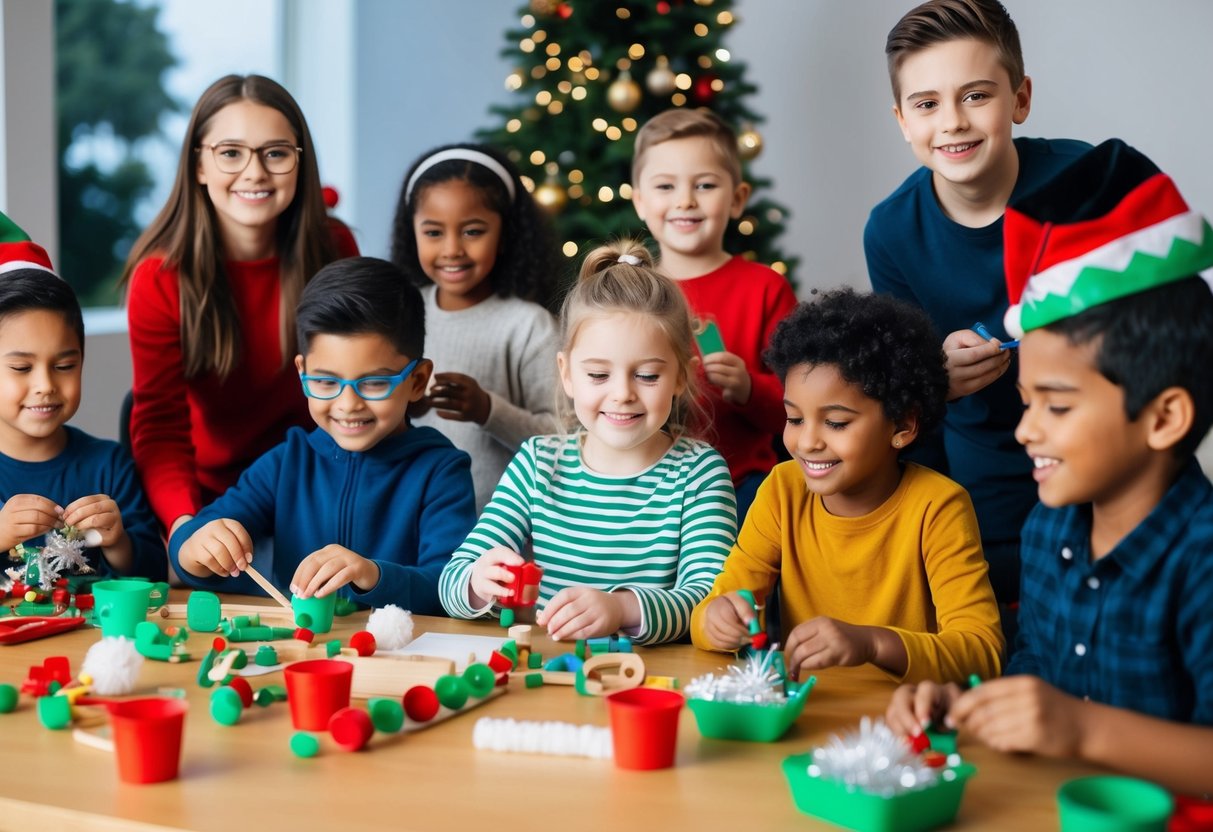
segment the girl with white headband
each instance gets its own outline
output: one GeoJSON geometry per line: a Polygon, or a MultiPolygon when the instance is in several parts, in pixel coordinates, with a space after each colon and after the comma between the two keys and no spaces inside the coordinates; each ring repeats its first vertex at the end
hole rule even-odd
{"type": "Polygon", "coordinates": [[[556,330],[552,316],[541,304],[549,303],[557,267],[555,247],[545,217],[523,185],[513,165],[494,148],[463,143],[439,148],[420,157],[406,174],[393,226],[392,259],[421,290],[426,305],[427,353],[436,370],[428,394],[411,413],[416,424],[434,426],[471,457],[478,512],[485,506],[504,469],[525,438],[554,430],[556,330]]]}

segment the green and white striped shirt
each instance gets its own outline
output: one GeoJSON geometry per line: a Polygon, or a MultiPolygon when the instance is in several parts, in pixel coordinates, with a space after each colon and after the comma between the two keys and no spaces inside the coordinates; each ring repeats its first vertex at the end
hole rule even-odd
{"type": "Polygon", "coordinates": [[[626,588],[636,593],[643,614],[636,642],[651,644],[677,639],[687,632],[693,607],[708,594],[736,538],[736,503],[728,468],[720,454],[704,442],[680,437],[652,467],[631,476],[607,476],[590,471],[581,463],[580,435],[535,436],[524,443],[507,468],[490,501],[470,535],[443,569],[439,589],[441,603],[452,617],[473,618],[487,614],[490,608],[472,608],[469,597],[470,570],[480,555],[497,545],[521,552],[531,540],[535,562],[544,569],[539,602],[545,605],[560,589],[585,585],[604,591],[626,588]]]}

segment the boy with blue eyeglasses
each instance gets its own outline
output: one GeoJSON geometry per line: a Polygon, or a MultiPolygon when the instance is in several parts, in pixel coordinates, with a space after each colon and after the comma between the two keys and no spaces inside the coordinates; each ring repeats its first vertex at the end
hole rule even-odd
{"type": "Polygon", "coordinates": [[[323,596],[348,586],[342,594],[371,607],[394,602],[419,614],[442,614],[436,587],[443,566],[474,525],[475,513],[469,457],[433,428],[411,426],[406,416],[409,405],[423,396],[432,371],[432,362],[421,357],[424,343],[424,307],[419,293],[390,262],[361,256],[338,261],[320,270],[304,290],[297,312],[298,342],[304,353],[294,359],[317,431],[290,430],[284,442],[257,460],[227,492],[172,534],[169,556],[185,583],[194,587],[258,594],[260,590],[245,571],[252,561],[254,539],[273,537],[273,565],[256,564],[272,583],[302,597],[323,596]]]}

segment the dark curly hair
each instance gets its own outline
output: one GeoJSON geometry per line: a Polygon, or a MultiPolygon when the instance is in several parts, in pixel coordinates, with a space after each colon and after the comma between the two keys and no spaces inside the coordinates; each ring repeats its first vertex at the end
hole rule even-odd
{"type": "Polygon", "coordinates": [[[479,144],[457,143],[434,148],[417,159],[405,174],[392,227],[391,259],[419,289],[431,284],[419,261],[413,218],[420,198],[430,186],[451,181],[464,181],[478,189],[491,209],[502,217],[500,248],[490,278],[495,294],[501,297],[517,297],[540,304],[552,311],[559,307],[556,286],[561,267],[553,233],[547,218],[522,182],[517,168],[496,148],[479,144]],[[423,172],[410,191],[408,185],[418,167],[436,153],[457,148],[485,153],[501,164],[513,180],[516,197],[512,199],[503,182],[491,169],[472,161],[453,159],[439,162],[423,172]]]}
{"type": "Polygon", "coordinates": [[[884,414],[892,423],[902,423],[906,417],[917,416],[920,437],[941,423],[946,407],[948,377],[941,343],[928,316],[918,308],[888,295],[858,293],[848,288],[825,293],[812,303],[802,303],[776,328],[764,360],[784,382],[789,371],[798,365],[834,365],[846,381],[859,386],[866,396],[881,403],[884,414]]]}

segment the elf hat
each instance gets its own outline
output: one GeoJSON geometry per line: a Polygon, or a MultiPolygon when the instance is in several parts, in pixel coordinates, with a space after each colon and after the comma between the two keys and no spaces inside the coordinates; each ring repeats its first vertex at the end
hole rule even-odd
{"type": "Polygon", "coordinates": [[[1013,339],[1023,333],[1077,314],[1100,304],[1200,274],[1213,285],[1213,229],[1205,218],[1188,207],[1172,180],[1158,169],[1145,155],[1114,138],[1085,153],[1052,179],[1007,207],[1004,222],[1004,260],[1010,306],[1003,323],[1013,339]]]}
{"type": "Polygon", "coordinates": [[[30,240],[29,236],[6,215],[0,212],[0,274],[27,268],[43,270],[54,273],[49,256],[43,248],[30,240]]]}

